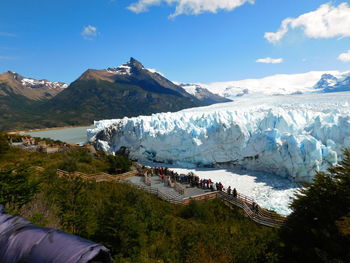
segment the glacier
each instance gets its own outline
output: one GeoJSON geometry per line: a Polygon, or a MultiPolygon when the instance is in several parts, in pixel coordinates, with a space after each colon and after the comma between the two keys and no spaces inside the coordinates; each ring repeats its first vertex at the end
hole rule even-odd
{"type": "Polygon", "coordinates": [[[341,92],[337,93],[326,93],[261,97],[247,99],[243,97],[233,102],[212,105],[205,107],[188,109],[173,113],[160,113],[147,116],[109,120],[94,121],[94,128],[87,130],[88,139],[99,149],[111,153],[123,151],[128,153],[130,158],[141,161],[150,161],[177,164],[182,166],[213,167],[231,167],[272,173],[287,178],[291,178],[298,182],[311,180],[316,171],[324,170],[338,162],[342,157],[342,148],[350,146],[350,92],[341,92]]]}

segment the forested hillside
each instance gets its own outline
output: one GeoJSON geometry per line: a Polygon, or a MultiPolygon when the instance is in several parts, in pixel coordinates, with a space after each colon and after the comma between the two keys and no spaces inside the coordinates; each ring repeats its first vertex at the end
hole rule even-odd
{"type": "Polygon", "coordinates": [[[170,204],[125,183],[109,182],[94,183],[76,179],[60,178],[56,176],[56,168],[71,171],[80,171],[88,174],[98,172],[121,173],[129,170],[132,164],[124,155],[108,156],[100,152],[92,153],[86,149],[74,148],[64,153],[47,154],[40,152],[29,152],[9,147],[7,136],[0,136],[0,203],[5,205],[7,212],[24,216],[36,224],[46,227],[54,227],[102,244],[110,249],[116,262],[262,262],[349,262],[350,230],[349,218],[350,214],[350,152],[346,151],[344,161],[337,167],[330,169],[328,173],[319,173],[314,182],[307,186],[292,204],[293,213],[288,217],[286,225],[279,229],[272,229],[258,225],[245,216],[243,211],[235,208],[230,209],[219,199],[201,202],[193,201],[187,206],[170,204]]]}

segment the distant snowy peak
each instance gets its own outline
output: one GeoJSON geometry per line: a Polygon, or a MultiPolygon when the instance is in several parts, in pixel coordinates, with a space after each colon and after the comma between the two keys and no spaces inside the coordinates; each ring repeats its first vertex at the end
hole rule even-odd
{"type": "MultiPolygon", "coordinates": [[[[121,75],[131,75],[133,70],[141,70],[145,69],[143,65],[138,61],[135,59],[131,57],[129,61],[115,68],[109,68],[108,67],[107,72],[114,74],[121,75]]],[[[146,69],[153,73],[155,73],[148,69],[146,69]]]]}
{"type": "Polygon", "coordinates": [[[125,64],[124,64],[120,66],[115,68],[108,68],[107,71],[109,73],[123,75],[130,75],[131,73],[131,67],[129,65],[125,64]]]}
{"type": "Polygon", "coordinates": [[[211,92],[226,98],[233,99],[244,96],[260,96],[283,95],[289,95],[315,92],[315,84],[319,82],[322,76],[329,74],[327,81],[332,82],[332,78],[329,76],[339,76],[341,73],[337,71],[312,71],[307,73],[295,74],[282,74],[274,75],[258,79],[247,79],[235,81],[223,82],[216,82],[208,84],[199,84],[203,87],[207,89],[211,92]]]}
{"type": "Polygon", "coordinates": [[[65,83],[61,82],[54,82],[43,79],[44,80],[37,80],[32,78],[28,78],[24,77],[17,73],[12,71],[8,71],[0,75],[0,85],[0,96],[12,96],[15,94],[23,96],[31,100],[39,100],[52,98],[67,88],[69,86],[65,83]]]}
{"type": "Polygon", "coordinates": [[[46,80],[37,80],[30,78],[23,78],[21,81],[22,85],[27,88],[40,88],[59,89],[64,89],[68,87],[68,84],[61,82],[53,82],[46,80]]]}
{"type": "MultiPolygon", "coordinates": [[[[181,87],[175,84],[159,72],[151,68],[146,68],[137,60],[131,57],[129,61],[119,66],[100,70],[96,69],[89,69],[82,74],[76,81],[96,81],[96,80],[108,82],[114,84],[123,85],[126,89],[130,89],[130,85],[135,87],[136,86],[140,88],[145,92],[148,92],[162,94],[167,94],[173,96],[184,98],[192,102],[189,102],[191,106],[202,106],[208,104],[203,104],[193,96],[189,94],[181,87]]],[[[149,99],[147,96],[151,96],[150,94],[144,96],[149,99]]],[[[173,99],[170,103],[174,103],[173,99]]]]}
{"type": "Polygon", "coordinates": [[[140,70],[146,70],[153,74],[158,74],[164,77],[164,74],[160,72],[155,69],[151,68],[144,68],[144,66],[139,62],[135,59],[131,58],[129,62],[123,64],[115,68],[108,68],[105,70],[109,73],[120,75],[131,75],[132,73],[132,69],[135,68],[139,69],[140,70]]]}
{"type": "Polygon", "coordinates": [[[41,80],[37,80],[32,78],[26,78],[17,73],[12,71],[8,71],[7,74],[11,75],[11,78],[20,83],[23,87],[28,88],[34,88],[32,89],[39,88],[45,88],[59,90],[65,89],[69,85],[63,82],[55,82],[49,81],[45,79],[41,80]]]}
{"type": "Polygon", "coordinates": [[[334,76],[330,74],[323,74],[321,77],[321,78],[316,84],[314,87],[316,89],[324,89],[328,87],[334,86],[337,83],[338,79],[334,76]]]}
{"type": "Polygon", "coordinates": [[[173,82],[176,84],[180,86],[186,90],[189,94],[196,96],[196,94],[198,94],[201,90],[206,89],[200,85],[203,85],[201,84],[193,84],[185,83],[173,82]]]}
{"type": "Polygon", "coordinates": [[[335,75],[329,74],[323,74],[321,78],[316,84],[314,87],[318,92],[323,92],[327,93],[332,92],[337,92],[350,91],[350,72],[346,72],[339,74],[335,75]]]}
{"type": "Polygon", "coordinates": [[[183,88],[188,93],[194,96],[198,99],[208,104],[212,104],[219,103],[228,102],[232,101],[232,100],[213,93],[206,89],[203,84],[193,84],[183,83],[173,82],[183,88]]]}

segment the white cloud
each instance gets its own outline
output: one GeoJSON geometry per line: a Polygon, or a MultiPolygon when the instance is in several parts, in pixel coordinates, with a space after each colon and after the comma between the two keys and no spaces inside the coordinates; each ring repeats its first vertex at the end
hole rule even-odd
{"type": "Polygon", "coordinates": [[[0,32],[0,36],[7,37],[15,37],[16,35],[12,33],[4,32],[0,32]]]}
{"type": "Polygon", "coordinates": [[[0,60],[12,60],[16,59],[16,57],[10,56],[0,56],[0,60]]]}
{"type": "Polygon", "coordinates": [[[258,63],[273,64],[278,64],[283,62],[283,59],[281,58],[274,59],[274,58],[267,57],[265,58],[257,59],[256,62],[258,63]]]}
{"type": "Polygon", "coordinates": [[[343,62],[350,62],[350,50],[346,51],[348,52],[342,53],[338,56],[338,60],[342,61],[343,62]]]}
{"type": "Polygon", "coordinates": [[[84,39],[90,40],[96,37],[97,35],[97,28],[95,26],[89,25],[85,27],[84,28],[81,34],[82,35],[84,39]]]}
{"type": "Polygon", "coordinates": [[[206,12],[216,13],[220,10],[232,11],[234,9],[247,3],[253,4],[256,0],[139,0],[128,7],[128,9],[136,13],[140,13],[143,12],[148,11],[149,7],[159,5],[163,3],[170,5],[175,4],[175,12],[169,16],[172,18],[182,14],[193,15],[197,15],[206,12]]]}
{"type": "Polygon", "coordinates": [[[268,41],[274,44],[278,42],[286,35],[290,28],[293,29],[300,28],[307,37],[312,38],[322,38],[345,37],[350,37],[350,6],[345,2],[333,7],[331,3],[327,3],[320,6],[317,10],[306,13],[296,18],[287,18],[283,20],[277,32],[266,32],[264,36],[268,41]]]}

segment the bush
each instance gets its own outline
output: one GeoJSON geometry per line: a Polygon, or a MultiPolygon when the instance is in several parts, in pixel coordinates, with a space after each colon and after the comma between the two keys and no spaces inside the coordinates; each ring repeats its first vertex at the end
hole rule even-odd
{"type": "MultiPolygon", "coordinates": [[[[0,175],[0,202],[20,207],[21,214],[31,218],[44,227],[54,227],[102,244],[109,248],[116,262],[247,262],[278,262],[279,237],[277,231],[256,224],[244,216],[239,209],[229,209],[218,199],[200,202],[192,201],[189,206],[179,206],[160,200],[154,196],[123,183],[109,182],[87,182],[77,179],[56,178],[56,169],[60,167],[70,171],[80,171],[86,173],[93,173],[103,171],[128,171],[132,162],[122,155],[109,156],[99,153],[95,155],[74,149],[66,153],[49,154],[36,152],[29,152],[12,148],[0,162],[0,171],[7,171],[0,175]],[[40,178],[40,185],[35,185],[35,178],[40,178]],[[34,173],[38,167],[40,172],[34,173]]],[[[346,221],[338,223],[346,233],[346,221]]]]}
{"type": "Polygon", "coordinates": [[[108,172],[112,174],[121,173],[123,173],[129,171],[132,163],[128,158],[123,155],[109,155],[108,154],[107,159],[109,165],[108,172]]]}
{"type": "Polygon", "coordinates": [[[189,204],[189,205],[184,207],[181,213],[181,216],[186,219],[193,218],[201,220],[204,220],[208,218],[209,217],[207,209],[204,209],[206,208],[198,203],[198,202],[191,200],[189,204]]]}
{"type": "Polygon", "coordinates": [[[23,206],[32,200],[33,196],[37,192],[38,188],[38,183],[34,181],[29,178],[29,173],[24,169],[20,170],[9,170],[5,172],[0,172],[0,204],[2,204],[11,211],[15,212],[23,206]]]}
{"type": "Polygon", "coordinates": [[[1,133],[0,134],[0,157],[7,152],[8,152],[9,148],[10,148],[8,140],[6,135],[1,133]]]}
{"type": "Polygon", "coordinates": [[[345,159],[333,168],[329,169],[327,173],[317,173],[312,184],[303,190],[301,192],[291,206],[293,210],[292,214],[288,218],[286,225],[282,230],[282,238],[286,245],[284,250],[285,262],[350,262],[350,225],[349,221],[350,209],[350,150],[344,152],[345,159]]]}

